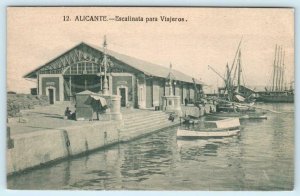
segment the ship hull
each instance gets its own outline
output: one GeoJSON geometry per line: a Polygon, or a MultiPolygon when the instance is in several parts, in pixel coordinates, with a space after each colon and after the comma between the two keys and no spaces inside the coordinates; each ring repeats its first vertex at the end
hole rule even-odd
{"type": "Polygon", "coordinates": [[[294,95],[259,95],[259,98],[258,96],[257,101],[261,102],[270,103],[294,103],[294,95]]]}

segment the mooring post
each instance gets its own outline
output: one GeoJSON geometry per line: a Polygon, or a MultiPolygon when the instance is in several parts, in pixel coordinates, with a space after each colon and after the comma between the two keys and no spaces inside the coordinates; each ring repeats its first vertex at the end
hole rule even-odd
{"type": "Polygon", "coordinates": [[[10,149],[14,148],[14,141],[15,140],[11,139],[10,134],[10,128],[11,127],[7,126],[7,148],[10,149]]]}

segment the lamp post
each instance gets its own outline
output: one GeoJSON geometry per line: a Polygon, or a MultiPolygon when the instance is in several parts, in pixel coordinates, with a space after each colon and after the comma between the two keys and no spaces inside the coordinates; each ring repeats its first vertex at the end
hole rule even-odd
{"type": "Polygon", "coordinates": [[[163,110],[174,113],[179,116],[183,115],[182,114],[181,108],[180,105],[180,96],[175,96],[174,93],[175,93],[173,89],[176,85],[176,79],[172,71],[172,65],[170,62],[170,66],[169,73],[166,78],[166,86],[169,86],[169,93],[168,97],[167,95],[163,97],[164,99],[164,105],[163,110]]]}
{"type": "Polygon", "coordinates": [[[170,86],[169,87],[169,94],[170,96],[174,96],[173,88],[173,84],[176,85],[175,77],[174,76],[172,72],[172,64],[170,63],[169,73],[167,77],[166,85],[170,86]]]}
{"type": "Polygon", "coordinates": [[[103,89],[103,93],[104,95],[108,95],[109,93],[108,88],[109,88],[108,84],[107,75],[107,55],[106,46],[107,48],[106,36],[104,36],[103,48],[104,50],[104,58],[102,64],[103,62],[104,70],[104,78],[103,89]]]}

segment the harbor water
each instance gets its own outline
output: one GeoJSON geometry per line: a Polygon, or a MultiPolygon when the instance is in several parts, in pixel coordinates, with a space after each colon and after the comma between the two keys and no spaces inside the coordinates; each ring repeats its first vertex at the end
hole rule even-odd
{"type": "Polygon", "coordinates": [[[268,120],[245,120],[241,121],[243,127],[239,136],[224,138],[214,138],[190,140],[181,140],[176,138],[176,127],[124,144],[118,144],[102,150],[97,151],[87,155],[71,159],[49,166],[29,171],[25,173],[8,177],[8,189],[70,189],[75,190],[79,189],[90,190],[292,190],[294,183],[294,104],[265,104],[259,106],[282,112],[280,113],[267,112],[268,120]]]}

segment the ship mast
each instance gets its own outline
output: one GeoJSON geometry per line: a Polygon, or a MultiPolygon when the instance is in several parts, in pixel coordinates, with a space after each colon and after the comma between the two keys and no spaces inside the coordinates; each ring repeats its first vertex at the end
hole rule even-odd
{"type": "Polygon", "coordinates": [[[284,63],[285,51],[283,51],[282,59],[281,72],[281,82],[280,80],[281,85],[279,86],[281,86],[280,90],[284,90],[284,86],[283,88],[284,84],[283,86],[284,80],[284,71],[285,67],[284,63]]]}
{"type": "Polygon", "coordinates": [[[240,49],[240,48],[242,41],[243,37],[242,37],[239,43],[234,57],[230,70],[229,74],[231,75],[231,73],[233,69],[236,59],[237,56],[240,49]]]}
{"type": "Polygon", "coordinates": [[[228,64],[228,62],[226,66],[227,72],[227,79],[226,77],[227,84],[228,98],[230,102],[233,98],[233,86],[231,78],[231,74],[228,64]]]}
{"type": "Polygon", "coordinates": [[[278,89],[278,85],[279,87],[278,82],[279,72],[279,68],[280,56],[281,46],[279,46],[279,49],[277,54],[278,56],[276,66],[276,73],[275,77],[276,75],[275,82],[275,91],[279,90],[278,89]]]}
{"type": "Polygon", "coordinates": [[[282,57],[283,59],[282,51],[282,47],[280,47],[280,52],[279,56],[280,54],[279,63],[277,69],[278,69],[277,72],[278,70],[278,75],[279,75],[277,79],[277,89],[275,89],[280,91],[281,89],[281,85],[282,71],[282,57]]]}
{"type": "Polygon", "coordinates": [[[240,82],[241,68],[241,50],[239,50],[238,63],[238,77],[237,88],[237,92],[239,92],[240,88],[240,82]]]}
{"type": "Polygon", "coordinates": [[[273,90],[277,91],[278,89],[278,85],[279,87],[278,83],[279,71],[279,66],[280,56],[281,46],[279,46],[279,48],[277,52],[277,59],[275,67],[275,89],[273,90]]]}
{"type": "Polygon", "coordinates": [[[275,49],[275,54],[273,70],[272,84],[271,91],[280,91],[284,90],[284,83],[285,65],[284,61],[285,55],[285,51],[284,51],[282,46],[278,46],[277,43],[275,49]]]}
{"type": "Polygon", "coordinates": [[[107,47],[106,36],[104,36],[103,48],[104,52],[103,51],[104,55],[103,59],[104,71],[104,78],[103,89],[103,93],[104,95],[108,95],[109,93],[108,89],[109,91],[107,76],[107,69],[108,65],[107,58],[107,47]]]}
{"type": "Polygon", "coordinates": [[[276,66],[276,62],[277,58],[276,60],[277,54],[277,45],[276,43],[275,51],[275,55],[273,69],[273,74],[272,89],[270,90],[274,91],[275,89],[274,90],[275,84],[275,80],[276,66]]]}

